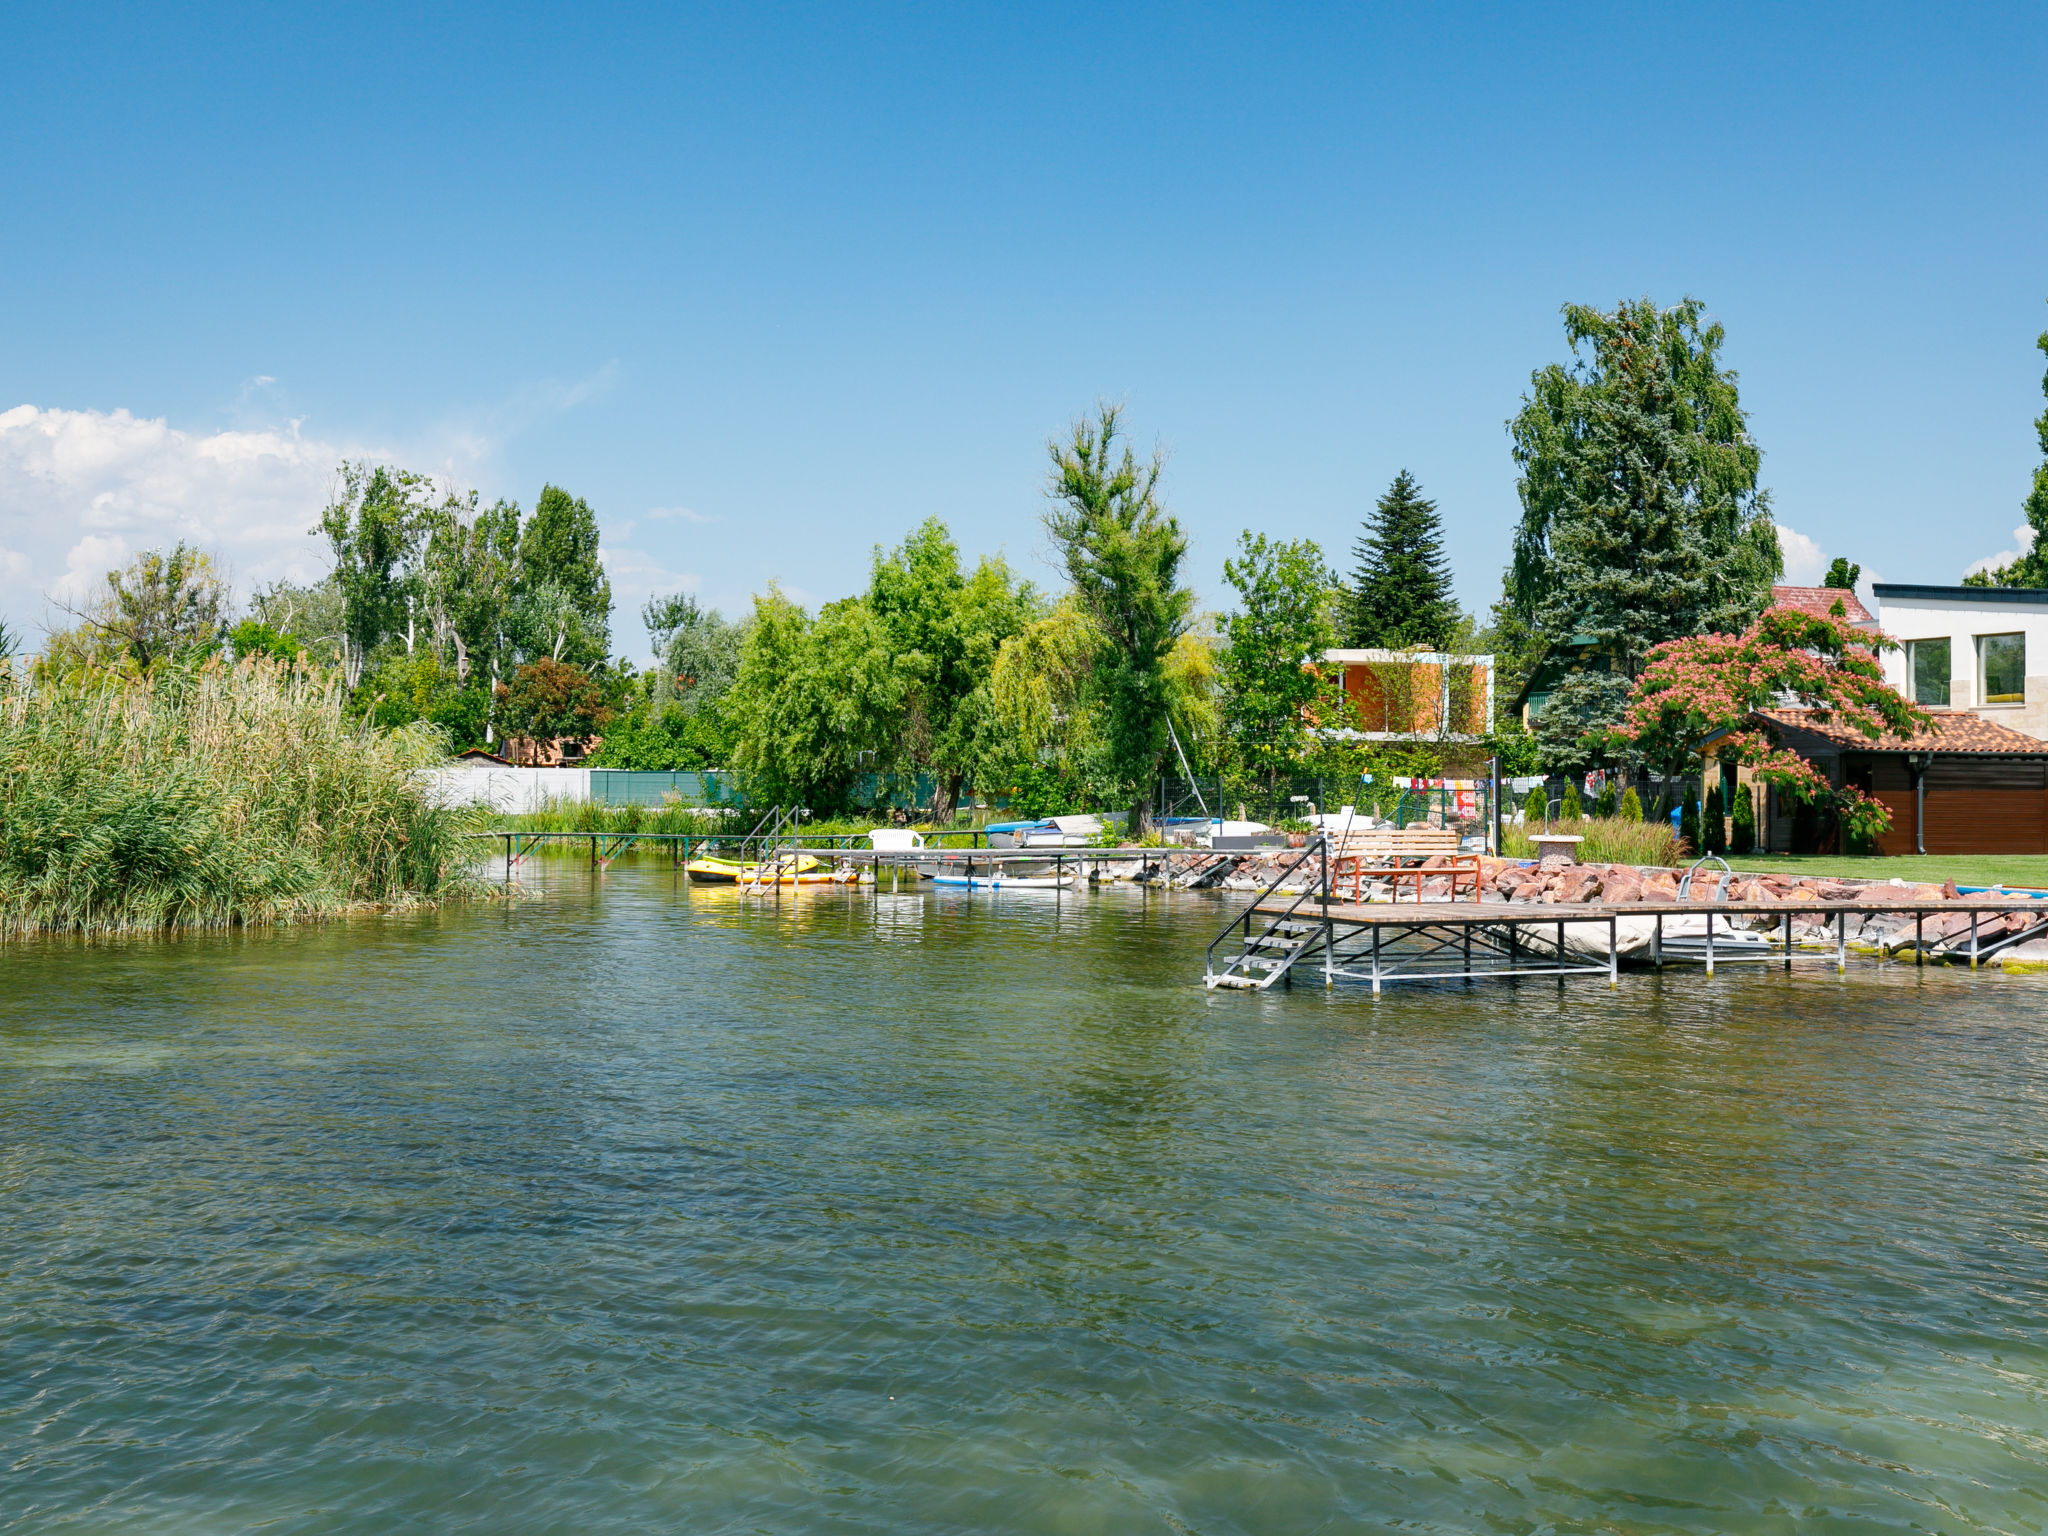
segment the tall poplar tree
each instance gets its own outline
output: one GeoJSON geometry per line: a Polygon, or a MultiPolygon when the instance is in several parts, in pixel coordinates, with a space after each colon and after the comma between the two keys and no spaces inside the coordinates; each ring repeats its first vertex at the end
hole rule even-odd
{"type": "Polygon", "coordinates": [[[1515,539],[1508,589],[1518,612],[1555,647],[1583,636],[1624,676],[1637,676],[1655,644],[1707,632],[1740,633],[1765,607],[1783,563],[1765,492],[1758,490],[1760,459],[1738,399],[1736,375],[1719,363],[1724,330],[1690,297],[1667,310],[1646,299],[1623,303],[1611,312],[1570,304],[1563,313],[1574,361],[1537,370],[1520,412],[1509,422],[1523,514],[1515,539]]]}
{"type": "Polygon", "coordinates": [[[519,556],[520,608],[527,651],[586,666],[604,660],[609,651],[609,625],[612,602],[610,583],[599,556],[599,532],[594,514],[586,502],[551,484],[545,486],[520,535],[519,556]]]}
{"type": "MultiPolygon", "coordinates": [[[[2048,586],[2048,408],[2034,422],[2043,462],[2034,469],[2030,492],[2022,506],[2033,535],[2033,545],[2016,560],[1992,571],[1977,573],[1965,578],[1965,584],[1977,585],[2040,588],[2048,586]]],[[[2048,356],[2048,331],[2037,337],[2036,347],[2048,356]]],[[[2043,392],[2048,396],[2048,374],[2043,375],[2043,392]]]]}
{"type": "Polygon", "coordinates": [[[1378,501],[1353,549],[1356,563],[1348,598],[1347,643],[1353,647],[1399,649],[1421,646],[1440,651],[1448,648],[1461,614],[1451,595],[1451,574],[1443,548],[1442,524],[1435,502],[1425,499],[1412,475],[1404,468],[1378,501]]]}
{"type": "Polygon", "coordinates": [[[1115,774],[1134,795],[1129,830],[1135,835],[1146,827],[1151,790],[1168,753],[1170,696],[1168,662],[1189,621],[1194,597],[1178,578],[1188,543],[1176,519],[1158,503],[1157,488],[1163,466],[1158,456],[1142,467],[1126,444],[1119,455],[1120,412],[1104,405],[1095,420],[1077,420],[1067,438],[1047,445],[1052,464],[1045,525],[1066,566],[1076,598],[1102,637],[1094,661],[1096,688],[1105,709],[1106,735],[1115,774]]]}

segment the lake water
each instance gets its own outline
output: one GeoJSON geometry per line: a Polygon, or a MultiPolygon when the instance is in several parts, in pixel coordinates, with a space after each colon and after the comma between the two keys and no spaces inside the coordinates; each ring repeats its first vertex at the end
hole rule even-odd
{"type": "Polygon", "coordinates": [[[600,881],[567,862],[543,865],[544,900],[258,936],[6,949],[0,1042],[0,1528],[28,1532],[1354,1532],[2044,1531],[2048,1504],[2048,981],[1901,967],[1504,987],[1205,995],[1199,961],[1222,908],[1200,895],[823,895],[777,906],[622,863],[600,881]]]}

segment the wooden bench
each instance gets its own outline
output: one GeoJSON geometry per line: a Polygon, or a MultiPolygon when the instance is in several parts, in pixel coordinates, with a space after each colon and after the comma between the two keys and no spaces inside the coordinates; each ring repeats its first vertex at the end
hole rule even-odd
{"type": "Polygon", "coordinates": [[[1331,833],[1332,857],[1346,858],[1365,857],[1398,858],[1459,853],[1460,835],[1457,829],[1421,826],[1402,828],[1375,828],[1331,833]]]}
{"type": "Polygon", "coordinates": [[[1455,829],[1420,826],[1396,829],[1378,828],[1331,834],[1332,896],[1337,896],[1347,880],[1353,903],[1362,901],[1367,882],[1385,883],[1393,900],[1402,900],[1403,886],[1413,886],[1412,900],[1421,901],[1424,881],[1444,876],[1450,883],[1445,899],[1458,900],[1461,886],[1469,890],[1469,900],[1480,900],[1481,869],[1478,856],[1459,854],[1460,835],[1455,829]],[[1435,868],[1422,867],[1430,859],[1441,859],[1435,868]]]}

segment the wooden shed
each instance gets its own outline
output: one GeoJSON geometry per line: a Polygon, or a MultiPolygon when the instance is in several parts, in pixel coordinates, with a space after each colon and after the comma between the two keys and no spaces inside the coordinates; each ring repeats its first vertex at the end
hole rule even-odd
{"type": "MultiPolygon", "coordinates": [[[[1883,854],[2048,854],[2048,744],[1968,712],[1938,713],[1931,728],[1910,738],[1884,737],[1874,741],[1837,722],[1818,720],[1809,710],[1759,710],[1754,719],[1769,726],[1784,745],[1812,763],[1833,783],[1855,786],[1887,806],[1893,824],[1877,845],[1883,854]]],[[[1823,833],[1812,810],[1783,803],[1774,792],[1765,794],[1759,830],[1768,852],[1814,852],[1823,833]]]]}

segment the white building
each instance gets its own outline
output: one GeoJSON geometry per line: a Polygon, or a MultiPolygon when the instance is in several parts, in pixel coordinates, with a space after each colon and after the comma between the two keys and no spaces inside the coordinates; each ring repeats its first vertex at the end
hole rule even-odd
{"type": "Polygon", "coordinates": [[[2048,589],[1874,584],[1880,628],[1904,648],[1883,654],[1886,679],[1909,699],[1928,709],[1966,710],[2034,738],[2048,740],[2048,589]]]}

